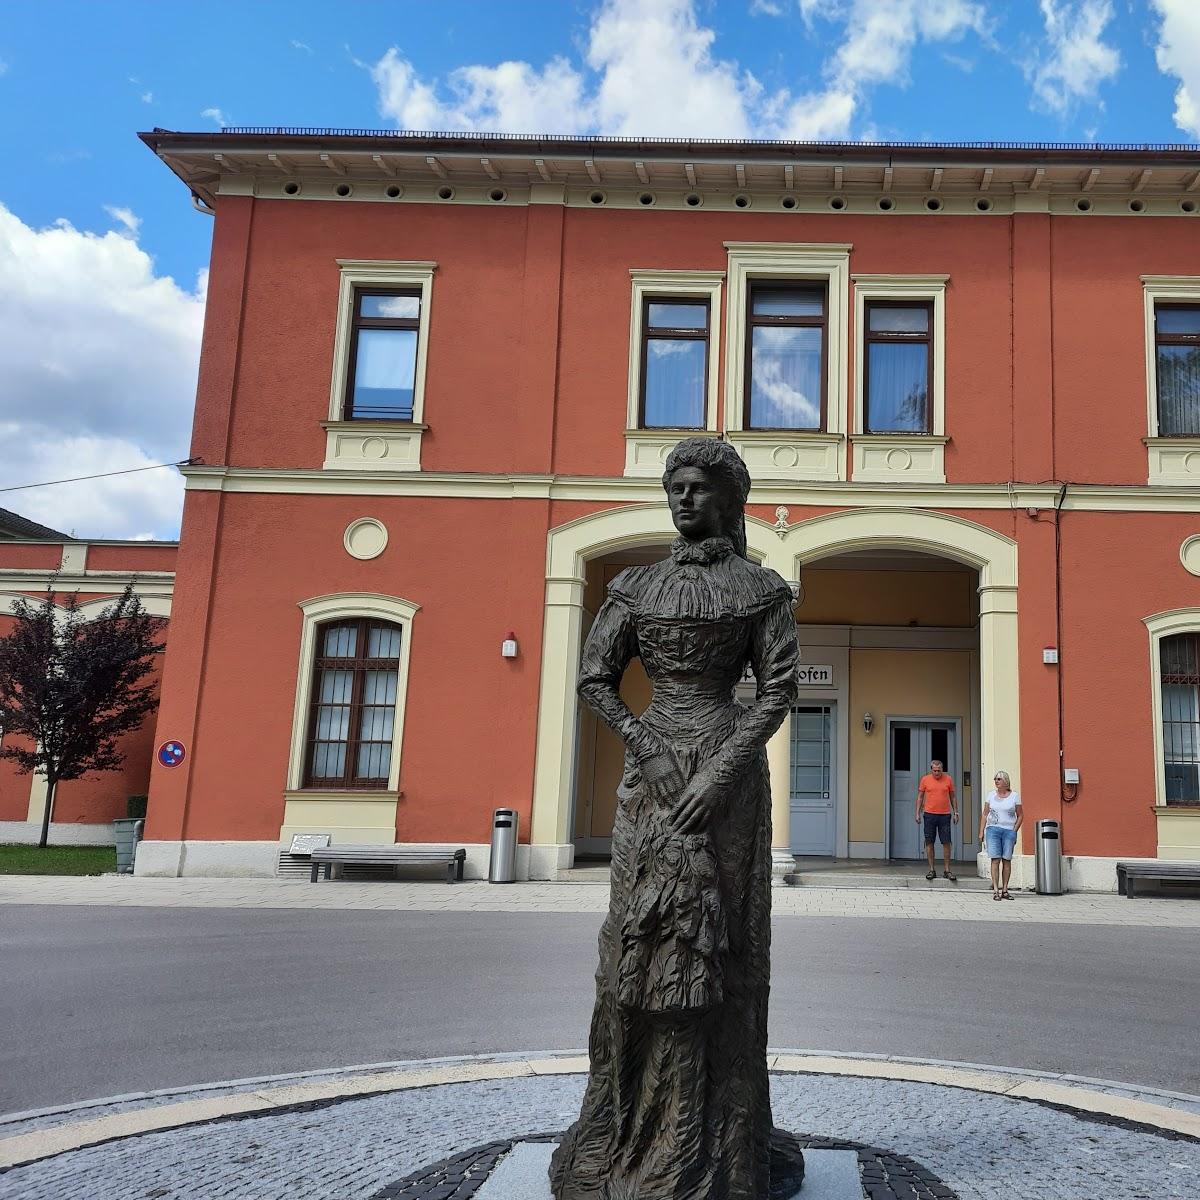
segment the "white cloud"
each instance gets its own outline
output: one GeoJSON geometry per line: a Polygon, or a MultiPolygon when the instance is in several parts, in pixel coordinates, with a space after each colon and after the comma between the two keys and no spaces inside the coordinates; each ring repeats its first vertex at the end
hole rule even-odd
{"type": "Polygon", "coordinates": [[[201,111],[200,116],[210,119],[220,127],[224,128],[231,123],[220,108],[215,107],[210,107],[201,111]]]}
{"type": "Polygon", "coordinates": [[[752,16],[761,15],[776,17],[782,16],[784,12],[782,5],[772,0],[751,0],[749,11],[752,16]]]}
{"type": "Polygon", "coordinates": [[[844,39],[824,71],[825,86],[794,99],[782,98],[776,103],[782,136],[804,140],[850,136],[854,121],[864,104],[870,88],[883,84],[907,87],[913,51],[919,43],[957,42],[969,33],[987,36],[986,14],[981,4],[965,0],[851,0],[846,4],[819,0],[801,1],[801,12],[808,24],[816,18],[845,21],[844,39]]]}
{"type": "Polygon", "coordinates": [[[313,49],[305,43],[296,39],[291,39],[290,45],[295,49],[311,55],[314,53],[313,49]]]}
{"type": "Polygon", "coordinates": [[[380,111],[406,129],[458,131],[473,130],[530,134],[543,132],[576,133],[587,127],[590,115],[582,94],[583,79],[563,58],[553,59],[541,72],[524,62],[504,62],[492,67],[474,65],[458,68],[448,76],[449,97],[441,98],[435,85],[420,80],[413,66],[393,47],[369,69],[378,89],[380,111]]]}
{"type": "Polygon", "coordinates": [[[135,238],[141,225],[141,219],[134,214],[131,209],[125,207],[105,205],[104,210],[125,229],[126,233],[135,238]]]}
{"type": "Polygon", "coordinates": [[[1179,128],[1194,138],[1200,138],[1200,6],[1193,0],[1150,0],[1161,20],[1156,51],[1156,59],[1159,70],[1180,80],[1175,95],[1174,121],[1179,128]]]}
{"type": "MultiPolygon", "coordinates": [[[[802,44],[790,56],[799,84],[768,94],[751,73],[715,53],[716,33],[697,19],[694,0],[604,0],[594,9],[581,64],[559,56],[540,68],[524,62],[463,66],[441,80],[423,78],[395,46],[368,68],[377,88],[381,113],[404,128],[418,130],[472,130],[513,133],[599,133],[612,136],[785,137],[808,138],[848,137],[871,88],[881,83],[906,85],[912,53],[918,42],[954,42],[970,32],[987,34],[983,6],[970,0],[800,0],[801,15],[810,27],[817,19],[844,24],[843,44],[823,67],[805,69],[802,44]]],[[[779,7],[775,0],[754,0],[754,12],[773,13],[779,7]]]]}
{"type": "Polygon", "coordinates": [[[0,76],[2,76],[8,72],[9,68],[9,63],[1,58],[0,61],[0,76]]]}
{"type": "Polygon", "coordinates": [[[140,94],[141,101],[146,104],[152,104],[154,99],[153,92],[151,91],[147,91],[140,94]]]}
{"type": "Polygon", "coordinates": [[[1115,47],[1104,41],[1105,29],[1115,16],[1109,0],[1039,0],[1045,29],[1045,47],[1026,62],[1025,71],[1033,90],[1035,105],[1064,116],[1080,103],[1098,103],[1100,86],[1116,75],[1121,67],[1120,55],[1115,47]]]}
{"type": "MultiPolygon", "coordinates": [[[[0,204],[0,361],[5,365],[0,390],[0,477],[10,486],[174,461],[186,457],[199,351],[206,281],[203,275],[191,291],[155,273],[152,259],[137,243],[138,217],[124,209],[123,231],[100,234],[80,230],[63,220],[43,229],[32,228],[0,204]]],[[[0,493],[0,504],[55,528],[88,536],[176,535],[182,490],[176,473],[167,469],[61,486],[0,493]]]]}
{"type": "Polygon", "coordinates": [[[719,60],[711,55],[715,32],[698,24],[691,0],[608,0],[599,10],[590,29],[587,63],[599,76],[596,105],[598,129],[606,134],[621,136],[682,136],[741,138],[751,134],[751,111],[761,91],[753,76],[739,72],[736,64],[719,60]]]}

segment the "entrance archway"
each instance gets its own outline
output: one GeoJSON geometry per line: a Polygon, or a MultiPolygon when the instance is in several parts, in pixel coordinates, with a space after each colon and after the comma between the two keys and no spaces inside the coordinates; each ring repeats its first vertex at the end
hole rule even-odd
{"type": "MultiPolygon", "coordinates": [[[[905,548],[952,559],[979,571],[980,758],[984,772],[1019,763],[1019,730],[1016,704],[998,705],[994,698],[1016,695],[1018,668],[1016,616],[1017,550],[1014,541],[977,523],[939,513],[901,509],[861,509],[828,514],[782,529],[750,517],[746,523],[750,554],[788,579],[795,579],[805,562],[844,552],[873,548],[905,548]]],[[[620,506],[582,517],[549,531],[536,758],[532,807],[530,871],[534,878],[550,878],[571,865],[574,849],[572,830],[577,703],[575,695],[582,633],[587,561],[631,546],[667,545],[675,535],[665,505],[620,506]]],[[[791,865],[787,825],[787,739],[776,736],[767,747],[773,770],[773,815],[778,860],[791,865]]]]}

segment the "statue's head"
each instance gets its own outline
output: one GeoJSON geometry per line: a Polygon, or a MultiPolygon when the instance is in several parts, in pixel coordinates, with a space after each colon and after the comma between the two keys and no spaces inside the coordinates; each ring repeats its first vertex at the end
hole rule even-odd
{"type": "Polygon", "coordinates": [[[747,552],[744,506],[752,483],[747,468],[735,449],[728,443],[712,438],[689,438],[678,443],[668,456],[662,481],[676,528],[685,539],[698,540],[714,536],[725,536],[732,542],[737,553],[745,557],[747,552]]]}

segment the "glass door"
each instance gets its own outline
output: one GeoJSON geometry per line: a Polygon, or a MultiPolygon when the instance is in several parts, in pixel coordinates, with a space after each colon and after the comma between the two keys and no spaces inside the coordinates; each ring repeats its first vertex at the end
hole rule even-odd
{"type": "Polygon", "coordinates": [[[792,853],[796,855],[833,856],[835,851],[835,796],[833,774],[833,754],[836,704],[794,706],[791,715],[790,824],[792,853]]]}

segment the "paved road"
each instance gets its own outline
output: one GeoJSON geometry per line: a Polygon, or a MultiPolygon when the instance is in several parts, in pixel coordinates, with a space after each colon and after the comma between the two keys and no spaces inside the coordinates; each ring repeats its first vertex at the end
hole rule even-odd
{"type": "MultiPolygon", "coordinates": [[[[592,914],[395,912],[105,908],[12,905],[0,908],[0,1112],[136,1091],[256,1075],[459,1053],[573,1048],[585,1045],[599,917],[592,914]]],[[[770,1041],[777,1046],[899,1054],[1060,1071],[1200,1094],[1200,1040],[1195,1035],[1195,1004],[1200,987],[1195,930],[854,918],[799,917],[776,920],[770,1041]]]]}

